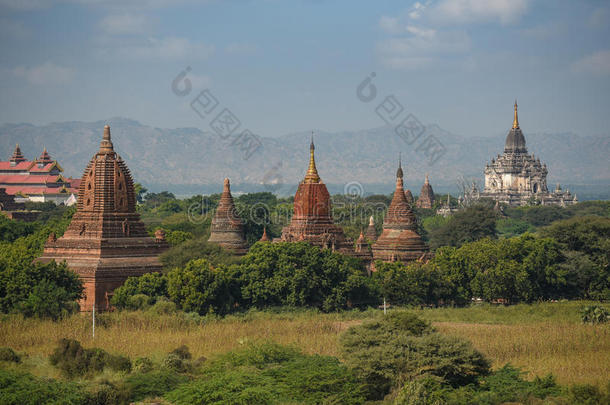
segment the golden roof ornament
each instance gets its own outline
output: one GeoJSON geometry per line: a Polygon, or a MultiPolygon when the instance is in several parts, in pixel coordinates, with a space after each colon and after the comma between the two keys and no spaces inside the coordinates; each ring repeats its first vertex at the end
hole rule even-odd
{"type": "Polygon", "coordinates": [[[314,154],[315,148],[313,140],[313,130],[312,133],[310,148],[310,157],[309,166],[304,181],[306,183],[320,183],[320,177],[319,177],[315,163],[315,158],[314,154]]]}

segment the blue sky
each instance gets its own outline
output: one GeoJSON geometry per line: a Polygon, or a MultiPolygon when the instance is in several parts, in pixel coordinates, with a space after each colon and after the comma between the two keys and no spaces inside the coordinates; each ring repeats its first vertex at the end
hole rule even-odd
{"type": "Polygon", "coordinates": [[[374,112],[375,103],[364,103],[356,97],[356,86],[373,71],[380,98],[391,94],[424,123],[434,123],[451,132],[466,136],[499,136],[512,124],[512,102],[518,97],[523,131],[574,132],[585,135],[610,135],[610,2],[599,0],[439,0],[435,1],[261,0],[206,1],[184,0],[0,0],[0,122],[45,123],[59,121],[94,121],[116,116],[128,117],[152,126],[172,128],[191,126],[207,129],[208,125],[188,105],[201,89],[209,88],[221,105],[230,109],[247,128],[263,137],[314,129],[330,131],[365,129],[384,124],[374,112]],[[187,96],[178,96],[171,91],[172,80],[188,66],[192,90],[187,96]]]}

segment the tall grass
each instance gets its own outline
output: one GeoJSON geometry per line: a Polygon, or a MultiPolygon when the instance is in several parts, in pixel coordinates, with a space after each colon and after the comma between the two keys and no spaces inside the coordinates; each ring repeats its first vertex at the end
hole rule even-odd
{"type": "MultiPolygon", "coordinates": [[[[78,339],[85,347],[100,347],[112,353],[127,355],[131,358],[146,356],[159,360],[168,352],[181,345],[187,345],[195,358],[211,356],[231,350],[253,341],[271,340],[281,344],[293,344],[310,353],[339,356],[338,337],[343,331],[367,318],[384,315],[376,310],[323,314],[313,311],[252,311],[246,314],[230,316],[222,319],[206,318],[194,321],[182,315],[156,315],[146,312],[125,312],[104,314],[98,317],[95,340],[91,336],[91,315],[78,315],[56,322],[11,316],[0,317],[0,346],[7,346],[28,355],[24,365],[37,375],[51,375],[56,372],[44,362],[44,358],[50,354],[60,338],[78,339]]],[[[561,302],[505,307],[479,306],[457,309],[414,309],[416,313],[429,320],[442,332],[467,338],[493,362],[494,367],[500,367],[509,362],[528,371],[531,376],[553,373],[561,384],[588,383],[604,386],[610,374],[610,325],[585,325],[580,322],[579,309],[588,303],[582,302],[561,302]]]]}

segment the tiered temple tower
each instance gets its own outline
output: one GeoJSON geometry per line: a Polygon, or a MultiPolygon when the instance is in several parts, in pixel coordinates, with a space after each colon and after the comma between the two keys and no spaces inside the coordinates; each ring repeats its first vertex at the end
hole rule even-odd
{"type": "Polygon", "coordinates": [[[210,242],[216,243],[226,249],[238,255],[243,255],[247,253],[248,249],[247,243],[244,236],[244,223],[237,213],[231,193],[230,188],[230,181],[225,177],[223,191],[217,209],[211,224],[211,234],[208,240],[210,242]]]}
{"type": "Polygon", "coordinates": [[[423,241],[417,231],[417,225],[415,216],[411,208],[406,199],[403,184],[403,172],[400,162],[396,176],[396,187],[393,198],[387,212],[383,225],[383,231],[372,247],[373,256],[374,260],[380,260],[389,262],[398,261],[406,262],[420,259],[428,254],[429,248],[423,241]]]}
{"type": "Polygon", "coordinates": [[[485,170],[485,185],[484,190],[480,197],[491,198],[499,202],[514,206],[522,206],[537,202],[543,205],[570,205],[577,202],[576,197],[571,195],[568,190],[564,191],[558,186],[555,192],[549,192],[547,185],[547,169],[546,164],[541,164],[540,159],[528,153],[525,138],[519,125],[517,104],[515,100],[513,124],[506,138],[504,153],[491,160],[491,164],[487,164],[485,170]]]}
{"type": "Polygon", "coordinates": [[[60,262],[65,260],[69,268],[74,271],[82,278],[85,288],[85,297],[80,301],[81,311],[91,311],[94,307],[99,310],[106,310],[110,308],[110,299],[114,290],[121,285],[129,276],[138,276],[150,272],[159,271],[163,268],[157,257],[168,247],[162,232],[157,232],[155,239],[149,237],[136,211],[136,201],[132,177],[128,168],[119,155],[114,151],[109,128],[106,124],[99,151],[93,156],[84,172],[80,186],[77,209],[68,228],[62,237],[58,239],[52,233],[46,243],[43,255],[38,260],[42,262],[56,261],[60,262]]]}
{"type": "Polygon", "coordinates": [[[432,187],[429,182],[429,178],[426,173],[425,182],[421,189],[420,194],[417,200],[416,205],[417,208],[429,209],[433,208],[435,199],[434,194],[432,187]]]}
{"type": "Polygon", "coordinates": [[[299,185],[294,200],[294,210],[290,225],[283,228],[280,240],[289,242],[306,241],[323,248],[327,248],[347,254],[354,254],[353,242],[346,238],[341,227],[335,224],[332,217],[330,195],[325,185],[320,178],[316,169],[314,153],[315,149],[312,136],[310,147],[310,156],[309,167],[303,181],[299,185]]]}

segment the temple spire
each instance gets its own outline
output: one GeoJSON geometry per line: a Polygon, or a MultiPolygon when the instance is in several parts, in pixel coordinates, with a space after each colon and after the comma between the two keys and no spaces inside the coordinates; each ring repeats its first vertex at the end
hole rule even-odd
{"type": "Polygon", "coordinates": [[[105,125],[103,133],[103,140],[101,141],[99,153],[102,154],[109,153],[114,153],[113,146],[111,139],[110,129],[109,125],[105,125]]]}
{"type": "Polygon", "coordinates": [[[401,164],[401,152],[399,152],[399,165],[397,171],[396,177],[402,179],[403,177],[403,172],[401,164]]]}
{"type": "Polygon", "coordinates": [[[514,117],[513,124],[512,128],[515,129],[519,128],[518,115],[518,109],[517,100],[515,100],[514,109],[514,117]]]}
{"type": "Polygon", "coordinates": [[[313,130],[312,132],[310,148],[310,158],[308,170],[304,182],[307,183],[320,183],[320,177],[319,177],[315,163],[315,158],[314,154],[315,148],[313,138],[313,130]]]}
{"type": "Polygon", "coordinates": [[[10,159],[11,162],[15,164],[26,160],[23,155],[20,148],[19,144],[17,143],[14,150],[12,157],[10,159]]]}

